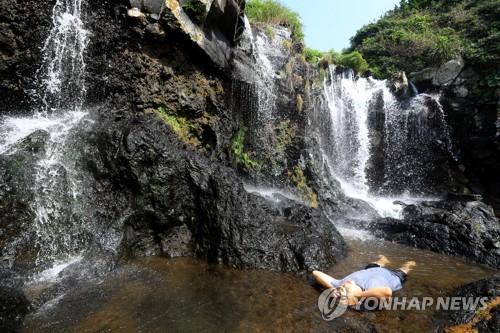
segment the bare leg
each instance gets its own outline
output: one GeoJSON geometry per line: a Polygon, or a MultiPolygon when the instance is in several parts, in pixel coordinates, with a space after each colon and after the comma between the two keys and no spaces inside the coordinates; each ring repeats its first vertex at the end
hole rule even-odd
{"type": "Polygon", "coordinates": [[[400,270],[407,274],[411,271],[412,267],[416,266],[416,262],[414,261],[408,261],[402,266],[398,269],[400,270]]]}
{"type": "Polygon", "coordinates": [[[380,254],[378,260],[372,263],[379,265],[380,267],[384,267],[387,264],[391,262],[385,257],[386,256],[380,254]]]}
{"type": "Polygon", "coordinates": [[[334,287],[331,283],[331,282],[333,279],[334,278],[322,272],[318,271],[314,271],[313,270],[312,275],[317,282],[322,286],[326,288],[334,288],[334,287]]]}

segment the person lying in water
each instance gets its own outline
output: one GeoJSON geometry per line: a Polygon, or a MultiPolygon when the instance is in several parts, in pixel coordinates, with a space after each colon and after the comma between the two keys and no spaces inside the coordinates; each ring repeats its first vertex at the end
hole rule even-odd
{"type": "Polygon", "coordinates": [[[354,272],[340,280],[338,280],[320,271],[313,271],[312,275],[317,282],[322,286],[326,288],[337,288],[334,292],[335,297],[340,298],[340,302],[350,305],[354,305],[363,300],[369,298],[385,299],[387,300],[392,296],[392,292],[401,289],[406,281],[408,274],[412,267],[416,266],[415,261],[408,261],[398,269],[393,269],[383,267],[390,262],[385,256],[379,254],[379,260],[369,264],[362,270],[354,272]]]}

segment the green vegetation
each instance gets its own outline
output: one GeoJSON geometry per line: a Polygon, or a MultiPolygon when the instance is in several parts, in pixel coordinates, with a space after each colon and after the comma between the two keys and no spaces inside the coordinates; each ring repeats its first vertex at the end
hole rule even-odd
{"type": "Polygon", "coordinates": [[[231,149],[235,157],[238,164],[242,164],[248,171],[253,170],[258,170],[261,168],[261,164],[249,156],[251,155],[244,151],[244,144],[246,133],[248,129],[246,127],[242,126],[238,131],[235,137],[231,143],[231,149]]]}
{"type": "Polygon", "coordinates": [[[370,68],[369,67],[368,62],[363,58],[362,54],[357,51],[339,53],[334,50],[330,50],[329,52],[323,52],[306,47],[303,54],[306,61],[314,65],[318,65],[321,67],[326,68],[330,64],[340,65],[344,67],[353,69],[356,72],[363,72],[370,68]]]}
{"type": "Polygon", "coordinates": [[[158,107],[156,110],[157,115],[164,120],[167,125],[176,133],[183,142],[192,146],[196,147],[200,146],[201,143],[193,132],[196,128],[191,124],[190,124],[186,118],[180,117],[176,115],[170,114],[162,107],[158,107]]]}
{"type": "Polygon", "coordinates": [[[182,8],[187,15],[195,22],[197,23],[201,23],[203,19],[203,15],[205,14],[206,10],[206,6],[202,1],[198,0],[194,0],[186,4],[182,5],[182,8]]]}
{"type": "Polygon", "coordinates": [[[348,52],[358,51],[381,76],[387,77],[398,70],[403,70],[407,72],[422,70],[427,67],[441,64],[457,56],[462,56],[469,63],[474,64],[486,69],[498,68],[498,54],[500,54],[500,7],[497,0],[401,0],[400,5],[387,13],[378,21],[364,26],[351,39],[351,46],[348,52]]]}
{"type": "Polygon", "coordinates": [[[324,52],[319,51],[308,47],[306,47],[303,52],[303,54],[305,58],[306,61],[312,64],[317,64],[320,59],[324,56],[324,52]]]}
{"type": "Polygon", "coordinates": [[[297,124],[289,122],[291,120],[285,120],[274,126],[273,127],[273,131],[276,133],[273,137],[274,144],[277,149],[281,150],[285,148],[292,143],[296,135],[298,128],[297,124]]]}
{"type": "Polygon", "coordinates": [[[298,14],[286,6],[275,0],[251,0],[246,3],[245,13],[252,24],[264,24],[285,25],[291,28],[292,35],[292,40],[296,43],[303,42],[304,38],[303,27],[298,14]]]}
{"type": "Polygon", "coordinates": [[[302,170],[298,167],[294,167],[292,171],[288,170],[288,175],[296,186],[297,191],[308,201],[310,202],[310,206],[314,208],[318,208],[318,203],[317,196],[307,183],[306,178],[302,170]]]}
{"type": "Polygon", "coordinates": [[[205,112],[202,117],[195,119],[188,119],[168,112],[164,107],[160,106],[154,111],[178,136],[183,142],[197,149],[201,152],[204,152],[213,148],[211,144],[202,140],[206,126],[210,123],[211,119],[210,115],[205,112]]]}

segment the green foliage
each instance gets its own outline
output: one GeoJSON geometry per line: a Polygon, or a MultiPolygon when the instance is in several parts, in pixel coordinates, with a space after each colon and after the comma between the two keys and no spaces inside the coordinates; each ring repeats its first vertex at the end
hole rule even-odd
{"type": "Polygon", "coordinates": [[[359,51],[377,74],[383,77],[388,77],[397,70],[416,71],[445,62],[458,56],[464,57],[467,62],[480,65],[484,68],[498,68],[498,54],[500,54],[500,7],[497,0],[402,0],[398,6],[384,15],[379,21],[366,25],[357,31],[356,35],[351,38],[351,46],[347,52],[359,51]]]}
{"type": "Polygon", "coordinates": [[[302,170],[298,167],[294,167],[292,171],[288,170],[288,175],[295,185],[297,190],[306,200],[310,202],[311,207],[318,208],[318,201],[316,193],[312,190],[308,184],[305,176],[302,170]]]}
{"type": "Polygon", "coordinates": [[[295,138],[298,127],[297,124],[291,123],[289,119],[281,122],[275,126],[272,127],[275,133],[273,137],[274,144],[277,149],[281,150],[285,148],[291,144],[295,138]]]}
{"type": "Polygon", "coordinates": [[[324,52],[319,51],[308,47],[305,47],[303,51],[303,54],[307,62],[308,62],[314,65],[317,64],[320,59],[324,56],[324,52]]]}
{"type": "Polygon", "coordinates": [[[500,98],[499,94],[500,88],[500,70],[497,70],[496,72],[486,75],[483,79],[478,82],[474,84],[470,84],[466,87],[469,91],[471,97],[476,103],[481,104],[489,104],[493,105],[497,104],[498,98],[500,98]]]}
{"type": "Polygon", "coordinates": [[[165,122],[179,137],[185,143],[194,147],[200,148],[201,143],[195,134],[197,130],[196,126],[190,123],[186,118],[171,114],[167,113],[163,106],[156,109],[157,115],[162,118],[165,122]]]}
{"type": "Polygon", "coordinates": [[[353,51],[353,52],[346,54],[341,54],[337,60],[338,64],[348,68],[352,68],[354,71],[359,72],[363,72],[369,68],[367,61],[363,58],[362,54],[357,51],[353,51]]]}
{"type": "Polygon", "coordinates": [[[266,35],[272,39],[274,39],[276,35],[276,30],[269,26],[267,26],[264,31],[266,35]]]}
{"type": "Polygon", "coordinates": [[[291,28],[292,35],[292,40],[295,42],[303,42],[304,39],[303,26],[300,20],[300,16],[289,8],[278,1],[274,0],[252,0],[246,2],[245,13],[251,23],[257,23],[281,25],[285,25],[291,28]]]}
{"type": "Polygon", "coordinates": [[[284,40],[283,42],[283,46],[289,53],[292,49],[292,43],[288,40],[284,40]]]}
{"type": "Polygon", "coordinates": [[[206,5],[202,2],[198,0],[196,0],[189,3],[182,5],[182,8],[184,11],[194,22],[199,23],[201,22],[204,14],[206,10],[206,5]]]}
{"type": "Polygon", "coordinates": [[[246,133],[248,129],[246,127],[242,126],[238,131],[235,137],[231,143],[231,149],[235,157],[238,164],[242,164],[248,171],[253,170],[258,170],[261,168],[261,164],[252,158],[250,156],[244,149],[244,144],[246,133]]]}

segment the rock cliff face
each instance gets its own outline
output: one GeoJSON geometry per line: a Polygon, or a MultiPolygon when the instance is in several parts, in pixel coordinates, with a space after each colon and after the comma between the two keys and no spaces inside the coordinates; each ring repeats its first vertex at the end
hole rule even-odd
{"type": "MultiPolygon", "coordinates": [[[[133,1],[107,0],[94,7],[89,5],[84,21],[92,36],[85,56],[87,93],[85,105],[92,115],[71,136],[84,190],[83,201],[93,230],[88,255],[103,252],[123,258],[146,255],[200,256],[235,267],[255,267],[282,270],[314,269],[331,265],[346,252],[345,243],[327,217],[362,213],[368,220],[377,215],[367,203],[346,197],[339,189],[339,184],[323,165],[317,137],[310,134],[327,128],[314,107],[326,103],[321,96],[324,82],[333,79],[327,64],[321,63],[315,68],[306,62],[292,43],[287,29],[277,26],[271,39],[264,29],[249,29],[242,15],[245,1],[133,1]],[[255,66],[259,38],[273,48],[268,55],[274,64],[260,74],[255,66]],[[263,183],[286,189],[294,194],[270,200],[259,194],[258,187],[263,183]],[[256,191],[244,189],[249,184],[257,187],[256,191]],[[273,92],[259,91],[273,86],[273,92]],[[271,104],[276,106],[272,111],[265,108],[271,104]]],[[[49,14],[53,1],[43,5],[34,1],[22,5],[14,1],[4,1],[0,6],[2,56],[0,90],[6,102],[0,105],[1,114],[31,112],[37,108],[37,71],[43,58],[40,48],[50,29],[49,14]],[[37,28],[35,34],[16,18],[24,18],[37,28]]],[[[493,188],[486,188],[485,176],[494,174],[497,167],[496,134],[492,132],[492,110],[473,111],[461,85],[472,74],[458,61],[442,68],[411,76],[422,90],[444,89],[449,96],[446,111],[453,124],[464,163],[451,183],[467,186],[473,191],[494,193],[493,188]],[[479,180],[462,178],[462,167],[479,180]],[[490,150],[477,149],[478,141],[490,150]]],[[[0,211],[8,218],[1,221],[0,247],[3,256],[13,261],[13,268],[23,271],[36,256],[33,244],[35,236],[31,230],[33,174],[37,157],[48,147],[47,132],[39,131],[26,138],[15,153],[0,158],[0,173],[5,180],[0,187],[0,211]],[[26,238],[17,243],[19,234],[26,238]]],[[[477,246],[481,249],[475,257],[496,267],[498,256],[491,258],[481,250],[492,250],[490,243],[477,246]]],[[[450,241],[450,253],[460,254],[467,250],[456,245],[459,235],[450,241]]],[[[408,87],[402,79],[400,99],[407,97],[408,87]]],[[[436,183],[448,177],[438,167],[436,183]]],[[[391,224],[384,238],[399,227],[391,224]]],[[[418,224],[429,216],[416,218],[418,224]]],[[[438,215],[436,224],[446,218],[438,215]]],[[[443,250],[435,244],[428,248],[443,250]]],[[[442,161],[429,160],[438,166],[442,161]]],[[[403,237],[399,241],[412,242],[403,237]]]]}
{"type": "MultiPolygon", "coordinates": [[[[241,32],[243,1],[194,1],[190,4],[176,1],[106,1],[87,10],[86,25],[92,36],[85,56],[87,93],[85,107],[91,111],[88,120],[71,135],[83,188],[82,205],[86,208],[93,234],[87,254],[109,253],[122,258],[147,255],[182,256],[200,256],[212,261],[243,268],[253,267],[287,271],[329,267],[347,251],[344,241],[323,212],[303,203],[283,197],[273,202],[245,190],[242,181],[246,173],[237,161],[234,144],[247,116],[243,107],[236,107],[232,88],[241,84],[230,77],[229,66],[233,50],[241,32]]],[[[29,157],[46,148],[47,144],[42,131],[35,149],[28,148],[0,161],[0,172],[17,184],[25,184],[27,191],[14,196],[8,191],[1,192],[2,207],[17,224],[1,226],[8,231],[0,235],[3,253],[8,245],[14,270],[22,271],[30,266],[24,259],[34,257],[34,235],[29,232],[33,215],[30,207],[32,183],[27,175],[34,166],[27,163],[22,173],[9,177],[15,159],[37,160],[29,157]],[[21,245],[14,242],[18,234],[26,235],[21,245]]],[[[10,106],[1,105],[10,111],[23,107],[25,81],[34,81],[37,66],[42,56],[36,48],[25,46],[15,49],[22,61],[9,64],[4,70],[14,77],[15,69],[22,63],[24,76],[16,87],[3,79],[1,88],[5,94],[17,94],[10,106]],[[25,62],[29,54],[38,61],[25,62]]],[[[2,8],[4,20],[32,7],[13,2],[2,8]]],[[[41,44],[50,27],[41,13],[31,13],[41,21],[37,45],[41,44]]],[[[15,35],[14,40],[24,40],[30,31],[26,28],[15,35]]]]}
{"type": "Polygon", "coordinates": [[[449,123],[453,130],[454,144],[457,149],[457,156],[460,163],[455,179],[460,186],[459,193],[465,187],[467,192],[477,193],[485,196],[485,201],[493,206],[498,217],[500,206],[500,178],[500,134],[500,104],[498,103],[500,94],[498,87],[491,87],[492,95],[485,98],[479,93],[487,88],[488,84],[485,80],[484,74],[485,70],[467,65],[463,59],[456,59],[448,62],[439,67],[426,69],[420,72],[409,74],[410,79],[414,81],[420,92],[443,92],[443,98],[442,103],[449,123]]]}

